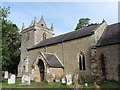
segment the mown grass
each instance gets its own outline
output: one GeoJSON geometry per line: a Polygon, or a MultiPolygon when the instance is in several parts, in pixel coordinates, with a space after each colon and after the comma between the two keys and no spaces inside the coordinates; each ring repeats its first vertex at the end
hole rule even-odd
{"type": "MultiPolygon", "coordinates": [[[[20,85],[21,83],[21,81],[16,81],[16,83],[14,84],[10,84],[12,85],[7,84],[7,80],[3,80],[1,84],[0,82],[1,85],[2,83],[2,88],[43,88],[42,85],[45,87],[49,87],[64,88],[72,88],[73,86],[74,85],[66,86],[67,85],[60,83],[62,82],[51,82],[53,83],[42,82],[38,83],[33,81],[31,81],[31,85],[20,85]],[[33,83],[36,83],[36,84],[37,85],[33,85],[33,83]]],[[[101,88],[120,88],[120,83],[113,81],[106,81],[102,82],[98,84],[100,87],[101,88]]],[[[88,88],[91,89],[89,88],[93,89],[94,88],[94,84],[92,83],[88,83],[88,88]]],[[[84,89],[82,90],[87,90],[85,88],[87,87],[84,86],[84,82],[83,84],[80,84],[80,86],[84,89]]]]}
{"type": "Polygon", "coordinates": [[[48,86],[53,86],[57,88],[70,88],[70,87],[65,85],[65,84],[60,83],[62,82],[53,82],[49,83],[45,82],[41,82],[38,84],[48,86]]]}
{"type": "Polygon", "coordinates": [[[113,81],[103,81],[105,82],[101,82],[100,85],[101,88],[119,88],[120,90],[120,83],[113,81]]]}
{"type": "MultiPolygon", "coordinates": [[[[104,81],[100,83],[97,84],[101,87],[99,88],[112,88],[110,89],[115,88],[119,88],[120,90],[120,83],[115,81],[104,81]]],[[[94,88],[94,83],[88,83],[88,88],[94,88]]],[[[83,87],[85,87],[84,84],[84,83],[80,85],[83,87]]]]}
{"type": "Polygon", "coordinates": [[[7,81],[6,79],[2,81],[2,88],[41,88],[43,87],[39,87],[34,85],[20,85],[21,83],[21,81],[16,81],[16,83],[14,84],[7,84],[8,80],[7,81]]]}

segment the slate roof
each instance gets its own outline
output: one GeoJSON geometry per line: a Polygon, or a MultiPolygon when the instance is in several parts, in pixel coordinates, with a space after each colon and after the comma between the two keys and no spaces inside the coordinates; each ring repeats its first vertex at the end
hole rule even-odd
{"type": "Polygon", "coordinates": [[[116,44],[120,43],[120,23],[115,23],[117,24],[108,25],[107,28],[103,33],[103,34],[97,44],[96,47],[99,47],[109,45],[116,44]]]}
{"type": "Polygon", "coordinates": [[[78,30],[70,32],[65,34],[50,38],[40,42],[41,43],[39,43],[35,45],[31,48],[27,49],[30,50],[40,48],[42,47],[51,45],[63,42],[75,39],[80,38],[87,36],[92,35],[94,30],[101,25],[98,25],[100,24],[91,26],[78,30]]]}
{"type": "Polygon", "coordinates": [[[60,62],[57,57],[53,54],[44,53],[45,58],[50,66],[54,68],[63,68],[62,64],[60,62]]]}

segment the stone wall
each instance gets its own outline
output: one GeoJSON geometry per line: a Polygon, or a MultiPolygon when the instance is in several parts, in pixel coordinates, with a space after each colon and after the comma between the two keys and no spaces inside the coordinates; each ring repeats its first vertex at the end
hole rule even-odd
{"type": "Polygon", "coordinates": [[[47,70],[47,74],[51,74],[58,75],[62,76],[63,74],[63,68],[48,68],[47,70]]]}
{"type": "Polygon", "coordinates": [[[120,54],[119,52],[118,54],[118,47],[120,44],[113,44],[115,45],[110,45],[101,47],[97,47],[96,60],[98,60],[98,73],[100,74],[102,72],[101,69],[101,63],[100,58],[102,54],[103,54],[105,58],[105,62],[106,66],[105,69],[106,67],[106,74],[107,74],[106,78],[109,80],[113,80],[118,81],[118,70],[119,72],[118,68],[118,64],[120,64],[118,56],[119,58],[120,54]]]}
{"type": "Polygon", "coordinates": [[[30,50],[29,53],[29,70],[31,70],[31,65],[37,57],[39,52],[43,52],[47,51],[49,53],[53,53],[53,54],[55,53],[59,59],[60,59],[64,66],[64,74],[70,73],[71,74],[78,73],[83,74],[90,75],[90,56],[91,58],[90,53],[92,39],[91,41],[90,36],[87,37],[78,39],[65,42],[49,46],[33,50],[30,50]],[[79,67],[79,57],[80,51],[84,53],[85,58],[86,70],[81,70],[80,72],[79,67]],[[46,47],[46,51],[45,49],[46,47]]]}

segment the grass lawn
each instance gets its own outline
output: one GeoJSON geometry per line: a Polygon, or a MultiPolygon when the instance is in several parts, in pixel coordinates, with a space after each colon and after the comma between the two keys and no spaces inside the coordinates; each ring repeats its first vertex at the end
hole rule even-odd
{"type": "Polygon", "coordinates": [[[39,87],[32,85],[20,85],[21,83],[21,81],[16,81],[16,83],[14,84],[7,84],[7,80],[4,80],[2,83],[2,88],[41,88],[43,87],[39,87]]]}
{"type": "Polygon", "coordinates": [[[49,83],[45,82],[41,82],[38,84],[48,86],[53,86],[57,88],[70,88],[70,86],[65,86],[67,85],[60,83],[62,82],[55,82],[49,83]]]}
{"type": "MultiPolygon", "coordinates": [[[[38,83],[33,81],[31,81],[31,85],[20,85],[21,83],[21,81],[16,81],[16,83],[11,85],[7,84],[7,80],[3,80],[1,84],[0,82],[0,86],[2,83],[2,88],[54,88],[52,87],[57,88],[71,88],[74,86],[72,85],[68,86],[64,85],[60,82],[55,82],[51,83],[43,82],[38,83]]],[[[120,83],[112,81],[106,81],[104,82],[103,82],[97,85],[101,86],[99,87],[102,88],[120,88],[120,83]]],[[[90,89],[94,88],[94,84],[92,83],[88,83],[88,88],[92,88],[90,89]]],[[[82,88],[84,88],[84,84],[80,84],[82,88]]]]}

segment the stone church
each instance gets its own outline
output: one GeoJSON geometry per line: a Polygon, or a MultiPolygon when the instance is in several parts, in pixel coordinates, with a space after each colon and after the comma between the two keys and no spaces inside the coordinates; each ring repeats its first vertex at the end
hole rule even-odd
{"type": "Polygon", "coordinates": [[[31,76],[31,80],[36,80],[34,81],[39,82],[47,80],[47,75],[50,74],[58,75],[62,76],[68,74],[74,75],[75,74],[83,75],[87,77],[88,76],[100,77],[103,79],[111,80],[120,81],[120,61],[118,57],[119,56],[118,49],[118,48],[120,44],[119,34],[120,30],[120,23],[113,24],[111,25],[107,25],[106,21],[104,20],[99,24],[91,26],[78,30],[76,30],[57,36],[54,37],[54,30],[53,23],[50,28],[48,28],[44,20],[43,15],[38,23],[34,17],[34,20],[29,27],[25,28],[23,23],[21,34],[21,60],[18,66],[18,76],[21,77],[25,73],[29,73],[31,76]]]}

